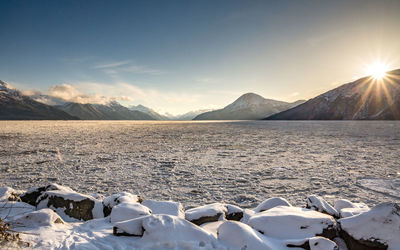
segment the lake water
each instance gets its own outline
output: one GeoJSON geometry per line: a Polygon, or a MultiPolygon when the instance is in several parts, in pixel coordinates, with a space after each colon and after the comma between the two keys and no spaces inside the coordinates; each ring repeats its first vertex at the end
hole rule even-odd
{"type": "Polygon", "coordinates": [[[341,198],[364,202],[371,205],[386,201],[400,201],[400,121],[298,121],[187,122],[98,121],[0,121],[0,185],[22,189],[54,182],[71,187],[79,192],[109,194],[121,191],[127,191],[141,195],[145,198],[181,201],[186,207],[219,201],[250,207],[269,197],[282,196],[295,205],[304,205],[306,196],[312,194],[320,195],[330,201],[341,198]]]}

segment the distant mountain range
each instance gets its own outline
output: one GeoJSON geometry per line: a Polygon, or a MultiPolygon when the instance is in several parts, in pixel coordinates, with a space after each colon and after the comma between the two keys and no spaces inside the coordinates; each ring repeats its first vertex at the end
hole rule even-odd
{"type": "Polygon", "coordinates": [[[235,101],[222,109],[212,111],[201,114],[195,117],[194,120],[257,120],[265,118],[265,117],[288,109],[298,105],[304,102],[303,100],[291,103],[269,99],[266,99],[259,95],[252,93],[248,93],[241,96],[235,101]]]}
{"type": "Polygon", "coordinates": [[[78,118],[67,113],[55,107],[51,106],[38,102],[27,96],[22,95],[20,91],[13,89],[6,83],[0,80],[0,120],[77,120],[78,118]]]}
{"type": "Polygon", "coordinates": [[[268,120],[400,120],[400,69],[387,72],[385,79],[384,77],[381,81],[376,80],[371,77],[365,77],[349,83],[340,86],[334,89],[320,95],[298,106],[266,118],[268,120]]]}
{"type": "Polygon", "coordinates": [[[87,104],[73,103],[69,102],[62,105],[56,106],[58,108],[66,112],[83,120],[157,120],[150,115],[140,111],[135,110],[131,110],[121,105],[117,102],[111,102],[107,105],[99,104],[87,104]]]}

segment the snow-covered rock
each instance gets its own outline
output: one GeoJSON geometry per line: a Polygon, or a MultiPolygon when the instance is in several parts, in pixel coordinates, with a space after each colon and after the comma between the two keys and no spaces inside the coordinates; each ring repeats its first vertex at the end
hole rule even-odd
{"type": "Polygon", "coordinates": [[[189,221],[197,225],[200,225],[204,223],[218,221],[219,219],[223,219],[225,215],[228,211],[227,207],[223,204],[219,203],[212,203],[214,204],[210,204],[190,209],[187,210],[185,214],[185,218],[189,221]]]}
{"type": "Polygon", "coordinates": [[[222,242],[225,245],[229,247],[229,249],[234,250],[250,249],[253,250],[263,250],[274,249],[269,245],[264,236],[249,226],[243,223],[234,221],[225,221],[219,226],[218,231],[218,240],[222,242]]]}
{"type": "Polygon", "coordinates": [[[146,200],[142,202],[142,206],[143,205],[149,208],[152,212],[152,214],[165,214],[177,216],[181,218],[185,218],[185,214],[184,209],[181,203],[177,202],[169,201],[160,201],[150,200],[146,200]]]}
{"type": "Polygon", "coordinates": [[[228,219],[229,220],[235,220],[240,221],[243,216],[243,209],[237,206],[229,204],[214,203],[190,209],[186,211],[185,216],[186,219],[197,225],[200,225],[204,223],[211,222],[228,219]]]}
{"type": "MultiPolygon", "coordinates": [[[[210,233],[200,227],[193,224],[184,219],[175,216],[167,215],[150,215],[135,219],[116,223],[113,229],[114,235],[120,236],[120,235],[141,237],[140,241],[143,245],[150,244],[161,246],[170,243],[172,247],[180,242],[188,243],[187,246],[194,245],[206,249],[214,248],[217,244],[216,238],[210,233]]],[[[159,247],[155,249],[163,249],[159,247]]]]}
{"type": "Polygon", "coordinates": [[[138,203],[122,203],[118,205],[117,205],[112,208],[112,211],[110,217],[110,222],[113,223],[119,222],[127,220],[133,219],[144,216],[149,215],[153,212],[147,207],[138,203]]]}
{"type": "Polygon", "coordinates": [[[291,205],[286,199],[279,197],[274,197],[266,200],[259,204],[254,210],[254,212],[258,213],[261,212],[268,210],[274,207],[281,206],[291,206],[291,205]]]}
{"type": "Polygon", "coordinates": [[[211,222],[205,223],[199,226],[208,232],[212,233],[217,239],[218,237],[218,229],[221,224],[225,222],[226,221],[218,221],[214,222],[211,222]]]}
{"type": "Polygon", "coordinates": [[[22,202],[8,201],[3,201],[1,202],[0,203],[0,218],[5,221],[7,221],[13,218],[13,217],[31,212],[35,210],[35,207],[26,203],[22,202]]]}
{"type": "Polygon", "coordinates": [[[42,209],[25,214],[19,216],[12,221],[12,226],[17,227],[21,227],[21,226],[25,227],[34,228],[45,226],[54,226],[54,224],[64,224],[64,221],[60,218],[61,217],[50,209],[46,208],[42,209]]]}
{"type": "Polygon", "coordinates": [[[68,192],[72,192],[73,190],[68,187],[62,186],[55,183],[51,183],[51,184],[44,186],[36,188],[31,188],[26,192],[25,193],[20,195],[21,200],[24,202],[34,206],[37,206],[38,202],[38,197],[42,195],[44,192],[52,190],[63,190],[68,192]]]}
{"type": "Polygon", "coordinates": [[[124,203],[141,203],[143,200],[140,196],[132,194],[128,192],[121,192],[114,194],[105,198],[104,197],[103,204],[104,205],[103,212],[105,217],[111,214],[111,211],[113,207],[119,204],[124,203]]]}
{"type": "Polygon", "coordinates": [[[19,195],[21,192],[22,191],[18,191],[10,187],[4,187],[0,188],[0,201],[21,201],[21,199],[19,195]]]}
{"type": "Polygon", "coordinates": [[[361,214],[341,219],[339,221],[341,229],[340,234],[345,241],[349,250],[358,249],[367,249],[365,250],[374,249],[400,249],[400,206],[395,203],[382,203],[361,214]]]}
{"type": "Polygon", "coordinates": [[[311,237],[311,238],[300,240],[291,241],[287,241],[286,246],[289,247],[295,247],[313,250],[340,250],[335,242],[323,237],[311,237]]]}
{"type": "Polygon", "coordinates": [[[339,217],[342,218],[348,217],[359,214],[364,212],[369,211],[369,207],[366,204],[362,203],[352,203],[352,202],[345,199],[340,199],[342,200],[337,200],[335,203],[335,208],[339,213],[339,217]]]}
{"type": "Polygon", "coordinates": [[[38,202],[37,207],[38,209],[45,208],[51,208],[56,212],[66,221],[74,221],[74,219],[81,220],[90,220],[94,218],[103,218],[103,206],[102,202],[96,199],[91,196],[78,193],[69,188],[63,188],[58,190],[47,191],[41,194],[37,199],[38,202]]]}
{"type": "Polygon", "coordinates": [[[249,218],[248,225],[267,236],[284,239],[302,239],[317,236],[323,236],[332,239],[336,236],[336,221],[332,216],[308,209],[295,207],[279,206],[257,214],[249,218]]]}
{"type": "Polygon", "coordinates": [[[315,195],[311,195],[307,197],[307,203],[306,208],[321,212],[322,213],[328,214],[336,218],[339,218],[339,214],[337,210],[327,202],[321,197],[315,195]]]}

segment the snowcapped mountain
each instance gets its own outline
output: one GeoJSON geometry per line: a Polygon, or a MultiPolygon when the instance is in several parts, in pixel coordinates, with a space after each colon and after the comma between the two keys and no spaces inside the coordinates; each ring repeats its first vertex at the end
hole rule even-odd
{"type": "Polygon", "coordinates": [[[139,111],[147,114],[151,116],[156,120],[168,120],[170,119],[166,116],[162,115],[158,113],[152,109],[147,107],[140,104],[135,106],[130,106],[129,109],[135,111],[139,111]]]}
{"type": "Polygon", "coordinates": [[[289,103],[270,99],[266,99],[259,95],[252,93],[248,93],[241,96],[235,101],[231,104],[222,109],[217,110],[204,113],[199,115],[194,118],[194,120],[255,120],[264,118],[269,115],[280,112],[287,109],[297,105],[303,101],[298,101],[294,103],[289,103]]]}
{"type": "Polygon", "coordinates": [[[0,80],[0,120],[75,120],[79,118],[70,115],[63,111],[56,108],[36,101],[29,97],[24,95],[19,91],[10,87],[10,85],[0,80]]]}
{"type": "Polygon", "coordinates": [[[129,109],[121,105],[118,102],[114,101],[106,105],[100,104],[89,104],[71,103],[73,102],[66,103],[57,107],[62,110],[81,119],[86,120],[156,120],[153,117],[143,112],[129,109]]]}
{"type": "Polygon", "coordinates": [[[400,120],[400,69],[387,72],[385,79],[378,81],[370,77],[365,77],[349,83],[340,86],[334,89],[320,95],[298,106],[266,118],[269,120],[400,120]]]}

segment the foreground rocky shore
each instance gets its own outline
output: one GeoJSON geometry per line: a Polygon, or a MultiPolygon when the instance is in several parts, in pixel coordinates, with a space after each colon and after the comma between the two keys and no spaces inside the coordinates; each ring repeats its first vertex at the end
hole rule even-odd
{"type": "Polygon", "coordinates": [[[234,205],[219,203],[209,204],[185,210],[181,203],[172,201],[163,201],[147,200],[130,193],[122,192],[106,197],[96,194],[89,195],[78,193],[68,187],[52,184],[44,186],[32,188],[27,191],[19,191],[8,187],[0,188],[0,215],[3,222],[9,225],[12,230],[20,233],[21,238],[29,248],[52,249],[256,249],[308,249],[317,250],[350,249],[400,249],[400,206],[395,203],[383,203],[371,208],[362,203],[354,203],[345,199],[337,200],[333,206],[320,197],[313,195],[305,198],[304,207],[294,207],[284,198],[277,197],[267,199],[252,209],[243,209],[234,205]]]}

